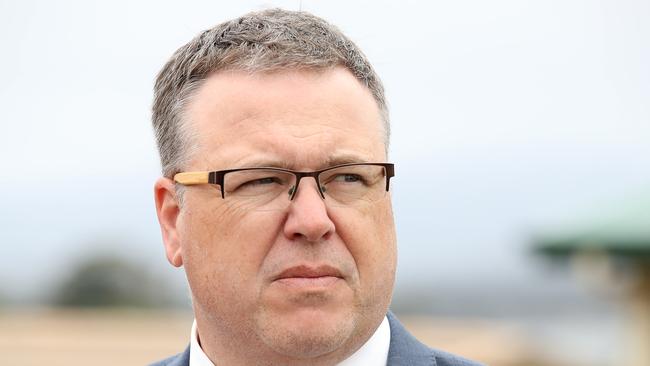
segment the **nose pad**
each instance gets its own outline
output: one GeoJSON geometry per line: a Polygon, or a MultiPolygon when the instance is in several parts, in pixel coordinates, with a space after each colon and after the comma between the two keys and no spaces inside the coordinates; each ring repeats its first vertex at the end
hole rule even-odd
{"type": "MultiPolygon", "coordinates": [[[[291,200],[292,201],[297,193],[297,190],[300,183],[300,180],[304,177],[300,177],[296,182],[296,185],[289,188],[288,192],[289,200],[291,200]]],[[[316,185],[319,196],[323,199],[325,199],[324,194],[325,190],[327,189],[323,186],[318,187],[318,182],[316,182],[317,184],[316,185]]],[[[313,179],[316,181],[316,178],[313,179]]]]}

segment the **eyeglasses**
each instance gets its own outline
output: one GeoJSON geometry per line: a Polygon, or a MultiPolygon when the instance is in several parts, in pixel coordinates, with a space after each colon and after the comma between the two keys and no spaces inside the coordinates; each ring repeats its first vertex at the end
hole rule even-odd
{"type": "Polygon", "coordinates": [[[316,181],[320,196],[329,204],[337,206],[351,206],[376,201],[384,197],[389,188],[390,178],[394,176],[394,163],[349,163],[330,167],[322,170],[302,172],[279,168],[261,167],[232,169],[208,172],[184,172],[176,174],[173,178],[176,183],[188,186],[192,185],[211,184],[220,186],[222,199],[228,200],[246,207],[262,210],[273,210],[286,208],[295,196],[301,179],[305,177],[313,177],[316,181]]]}

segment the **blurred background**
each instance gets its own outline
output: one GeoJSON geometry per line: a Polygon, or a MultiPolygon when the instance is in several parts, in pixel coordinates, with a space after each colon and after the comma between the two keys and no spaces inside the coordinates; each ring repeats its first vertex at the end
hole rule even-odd
{"type": "Polygon", "coordinates": [[[200,31],[249,11],[272,7],[308,10],[336,24],[365,51],[386,85],[393,130],[389,159],[398,165],[392,187],[399,242],[398,278],[392,309],[424,343],[494,365],[515,366],[650,366],[650,2],[640,0],[454,1],[193,1],[175,2],[1,1],[0,6],[0,187],[0,251],[0,365],[145,364],[183,350],[188,342],[192,318],[184,274],[166,263],[153,204],[152,186],[160,171],[150,120],[153,79],[170,55],[200,31]]]}

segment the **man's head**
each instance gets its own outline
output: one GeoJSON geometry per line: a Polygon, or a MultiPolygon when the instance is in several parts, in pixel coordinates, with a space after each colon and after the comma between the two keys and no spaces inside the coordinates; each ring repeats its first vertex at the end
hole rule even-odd
{"type": "Polygon", "coordinates": [[[164,175],[169,178],[182,169],[183,165],[195,150],[196,146],[192,139],[196,132],[186,127],[188,117],[184,115],[187,105],[209,76],[220,71],[240,71],[248,73],[265,73],[299,69],[312,70],[323,70],[338,66],[344,66],[370,91],[379,108],[385,132],[385,143],[387,149],[390,136],[388,110],[381,81],[360,49],[336,28],[322,19],[305,12],[295,12],[273,9],[246,15],[218,25],[201,33],[187,44],[177,50],[160,72],[156,81],[152,117],[164,175]]]}
{"type": "Polygon", "coordinates": [[[270,186],[281,186],[283,182],[273,175],[239,183],[222,197],[223,188],[210,184],[186,186],[182,206],[172,176],[178,172],[200,172],[242,168],[274,167],[309,172],[347,163],[385,162],[386,158],[387,114],[380,81],[355,45],[324,21],[308,14],[273,10],[249,15],[208,30],[178,51],[157,78],[153,117],[165,176],[157,181],[154,194],[168,260],[175,266],[184,266],[190,285],[202,348],[219,364],[333,364],[351,355],[374,333],[389,305],[394,280],[396,257],[395,233],[389,193],[357,197],[346,187],[367,184],[348,171],[318,185],[312,176],[304,176],[295,192],[289,190],[277,198],[286,205],[264,205],[256,197],[270,186]],[[337,205],[337,184],[353,198],[337,205]],[[250,195],[238,195],[242,187],[250,195]]]}

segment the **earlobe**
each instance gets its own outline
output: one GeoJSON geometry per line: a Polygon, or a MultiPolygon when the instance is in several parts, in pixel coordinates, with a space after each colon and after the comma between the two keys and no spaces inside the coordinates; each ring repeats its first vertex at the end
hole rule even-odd
{"type": "Polygon", "coordinates": [[[180,210],[178,202],[176,198],[175,186],[172,180],[162,177],[156,181],[154,188],[154,195],[157,214],[168,261],[175,267],[179,267],[183,265],[182,250],[180,242],[179,232],[177,226],[180,210]]]}

